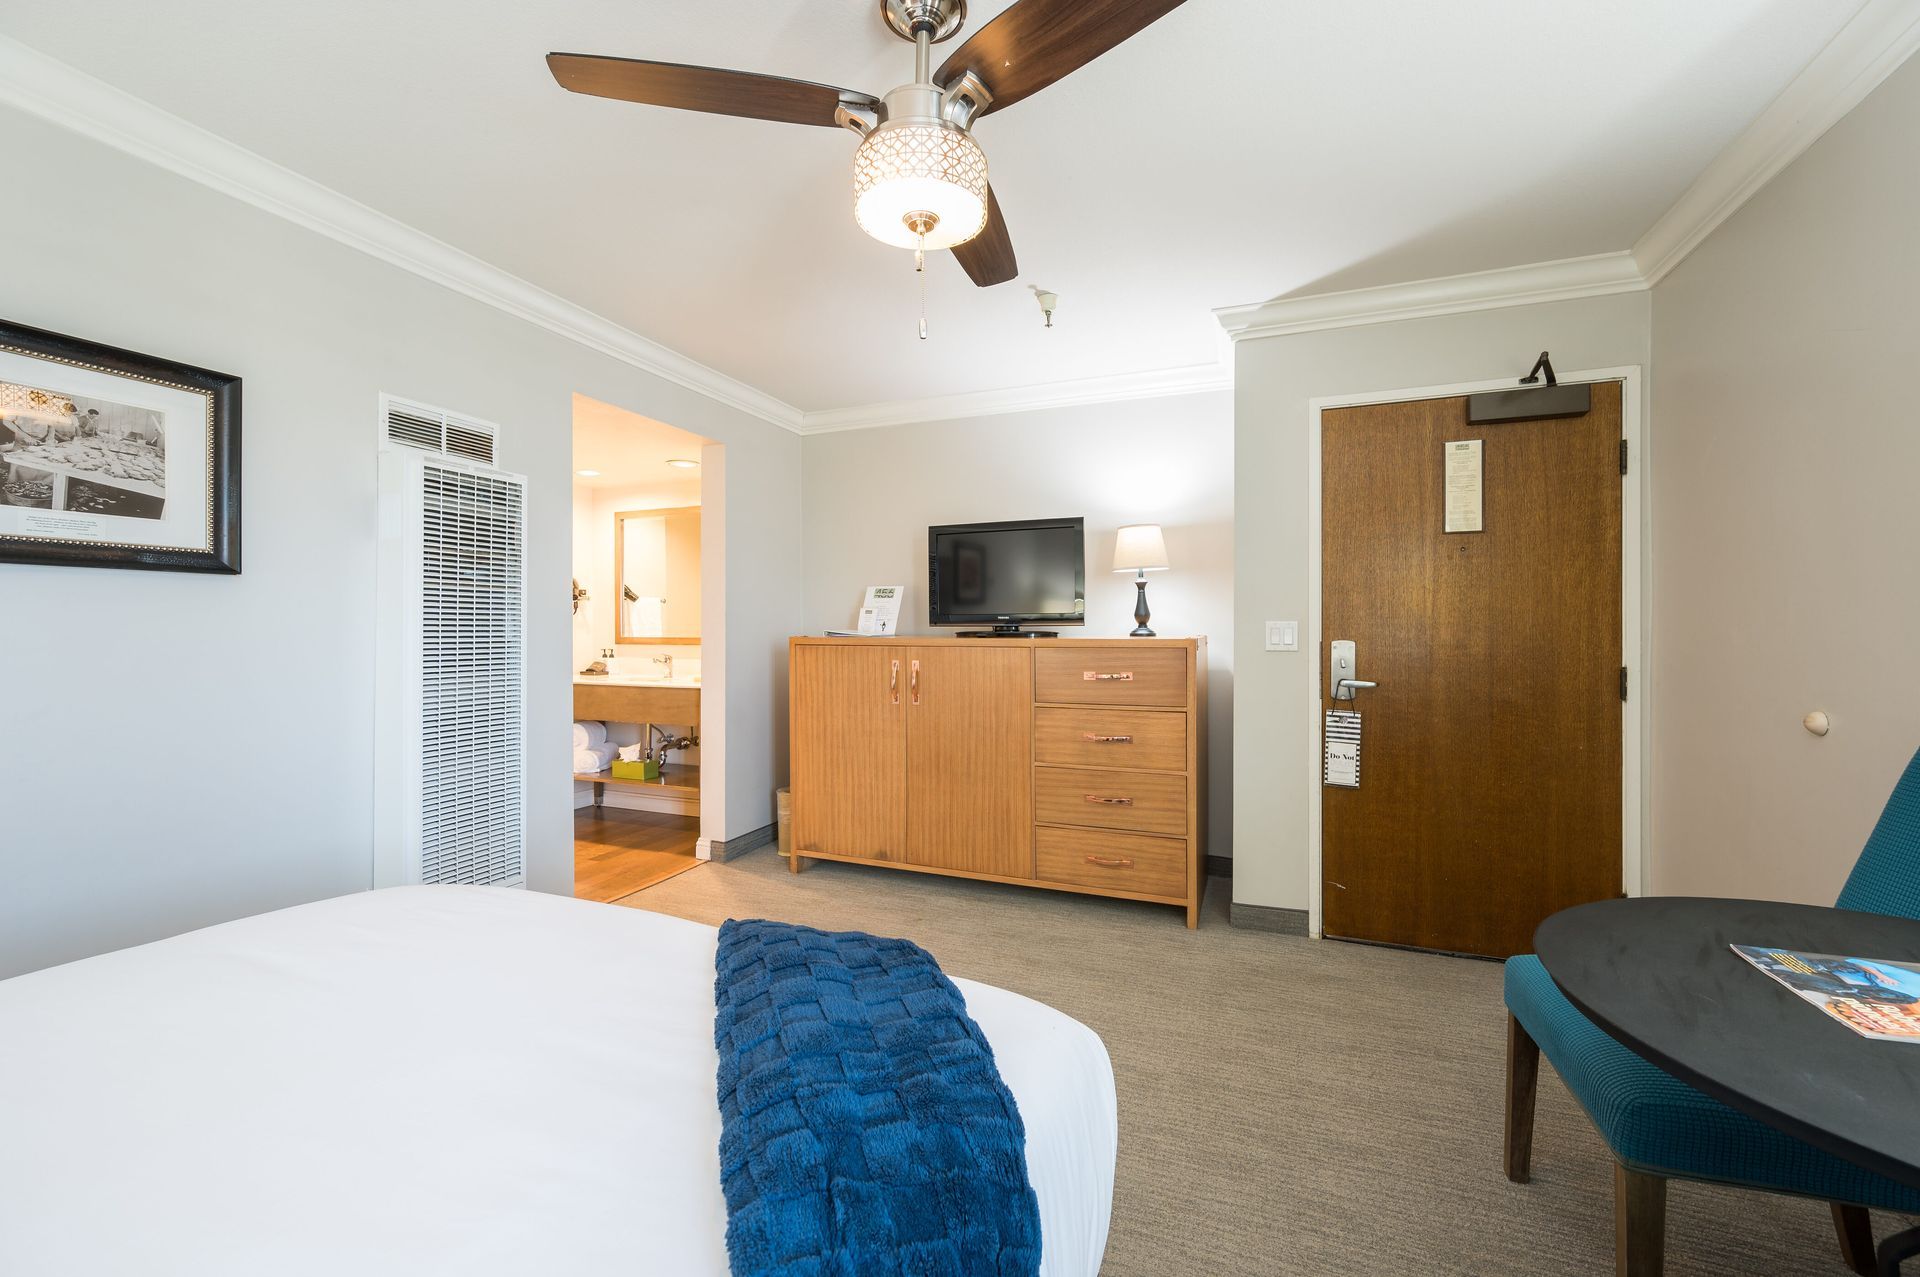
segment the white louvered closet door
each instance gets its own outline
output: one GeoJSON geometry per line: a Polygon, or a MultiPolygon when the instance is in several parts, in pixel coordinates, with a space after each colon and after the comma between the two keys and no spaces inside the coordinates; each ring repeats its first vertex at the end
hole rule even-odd
{"type": "Polygon", "coordinates": [[[426,883],[525,885],[524,741],[525,737],[525,484],[519,477],[440,464],[428,459],[421,466],[418,747],[418,881],[426,883]]]}

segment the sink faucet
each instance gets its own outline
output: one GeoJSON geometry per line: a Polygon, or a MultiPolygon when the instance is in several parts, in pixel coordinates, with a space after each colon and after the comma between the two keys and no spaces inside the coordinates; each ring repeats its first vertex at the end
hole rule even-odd
{"type": "Polygon", "coordinates": [[[666,656],[654,656],[650,658],[654,663],[664,671],[660,676],[665,679],[671,679],[673,675],[673,658],[670,654],[666,656]]]}

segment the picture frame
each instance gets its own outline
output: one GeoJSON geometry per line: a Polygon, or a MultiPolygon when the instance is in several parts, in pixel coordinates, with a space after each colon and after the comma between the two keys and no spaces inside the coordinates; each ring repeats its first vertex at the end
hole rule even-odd
{"type": "Polygon", "coordinates": [[[0,320],[0,563],[238,574],[241,569],[241,377],[0,320]]]}

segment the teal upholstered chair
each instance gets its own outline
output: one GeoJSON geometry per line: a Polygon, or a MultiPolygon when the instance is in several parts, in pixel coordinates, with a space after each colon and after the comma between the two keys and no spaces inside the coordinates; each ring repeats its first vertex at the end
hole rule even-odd
{"type": "MultiPolygon", "coordinates": [[[[1860,1274],[1875,1272],[1869,1208],[1920,1214],[1920,1193],[1834,1157],[1727,1107],[1669,1075],[1592,1024],[1562,995],[1536,956],[1510,958],[1505,967],[1505,1000],[1510,1013],[1507,1067],[1506,1170],[1511,1181],[1528,1180],[1538,1059],[1544,1053],[1589,1116],[1615,1156],[1616,1272],[1647,1277],[1661,1272],[1666,1180],[1676,1178],[1710,1181],[1820,1199],[1831,1203],[1844,1261],[1860,1274]]],[[[1906,769],[1837,900],[1840,908],[1920,919],[1920,757],[1918,753],[1906,769]]]]}

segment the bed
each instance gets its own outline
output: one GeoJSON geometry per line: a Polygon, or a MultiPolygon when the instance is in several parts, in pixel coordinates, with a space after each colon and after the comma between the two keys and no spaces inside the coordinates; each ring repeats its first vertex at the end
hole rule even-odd
{"type": "MultiPolygon", "coordinates": [[[[726,1211],[718,1179],[713,927],[645,912],[508,889],[425,887],[382,890],[310,904],[7,980],[0,995],[0,1273],[241,1275],[726,1274],[726,1211]]],[[[1048,1277],[1088,1277],[1098,1271],[1108,1228],[1116,1138],[1115,1090],[1106,1051],[1091,1030],[1042,1004],[994,987],[956,979],[1022,1113],[1048,1277]]]]}

